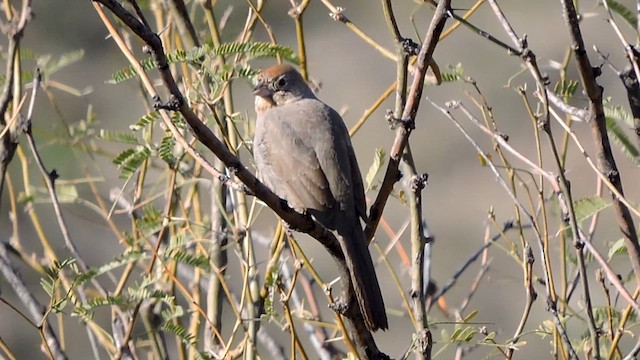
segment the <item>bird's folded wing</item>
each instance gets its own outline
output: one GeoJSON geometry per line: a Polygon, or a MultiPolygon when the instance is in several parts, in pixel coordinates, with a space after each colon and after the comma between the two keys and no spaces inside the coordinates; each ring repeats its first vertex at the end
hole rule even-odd
{"type": "Polygon", "coordinates": [[[300,135],[299,131],[295,129],[286,121],[271,121],[262,137],[256,145],[256,161],[262,162],[260,169],[260,178],[278,195],[286,200],[290,206],[299,211],[310,209],[323,210],[331,208],[335,202],[326,177],[320,166],[314,150],[300,135]]]}

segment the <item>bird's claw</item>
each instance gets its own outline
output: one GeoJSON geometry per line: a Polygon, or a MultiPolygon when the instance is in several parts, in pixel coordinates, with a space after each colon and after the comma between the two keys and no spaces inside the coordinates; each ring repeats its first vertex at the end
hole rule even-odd
{"type": "Polygon", "coordinates": [[[393,111],[389,110],[388,110],[386,115],[385,117],[389,124],[392,130],[393,130],[397,129],[399,125],[400,126],[404,127],[409,132],[415,129],[415,122],[413,119],[409,118],[406,119],[402,118],[398,118],[394,116],[393,111]]]}
{"type": "Polygon", "coordinates": [[[332,303],[328,305],[330,309],[340,314],[341,315],[345,315],[349,309],[348,303],[341,299],[337,299],[332,303]]]}
{"type": "Polygon", "coordinates": [[[162,103],[162,102],[159,96],[155,96],[153,99],[153,105],[156,110],[162,110],[175,111],[179,109],[182,104],[182,101],[178,98],[172,95],[169,100],[165,103],[162,103]]]}

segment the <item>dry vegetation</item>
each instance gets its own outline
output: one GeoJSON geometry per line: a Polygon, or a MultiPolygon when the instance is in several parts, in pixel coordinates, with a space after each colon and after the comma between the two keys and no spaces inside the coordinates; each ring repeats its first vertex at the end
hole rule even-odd
{"type": "MultiPolygon", "coordinates": [[[[31,130],[51,115],[35,112],[37,102],[53,103],[59,119],[65,119],[63,106],[58,106],[58,94],[74,90],[56,80],[56,71],[82,62],[82,51],[47,58],[22,42],[24,32],[45,13],[33,18],[30,0],[4,0],[1,8],[6,45],[1,48],[5,65],[0,102],[3,236],[0,245],[0,313],[29,325],[30,354],[54,358],[252,359],[417,358],[518,358],[520,353],[533,358],[574,359],[633,359],[640,351],[637,323],[640,288],[640,246],[636,229],[640,208],[623,190],[638,187],[638,170],[621,171],[616,164],[619,157],[635,165],[640,162],[640,63],[637,48],[640,35],[640,2],[562,0],[544,5],[549,13],[563,13],[567,43],[564,57],[543,68],[523,32],[497,0],[480,0],[468,7],[446,0],[416,2],[414,15],[400,18],[394,10],[400,1],[384,0],[366,5],[378,8],[395,48],[387,48],[350,19],[348,11],[332,0],[317,0],[323,12],[308,12],[310,1],[239,0],[232,8],[212,0],[97,0],[72,5],[93,7],[95,17],[130,66],[110,69],[112,88],[134,83],[138,86],[137,104],[146,109],[146,116],[128,119],[129,129],[105,131],[89,105],[85,119],[62,121],[64,130],[51,141],[72,149],[77,166],[85,175],[74,179],[58,173],[41,155],[48,141],[31,130]],[[259,59],[296,64],[305,78],[310,80],[308,50],[318,45],[309,40],[305,19],[328,14],[337,28],[396,64],[395,81],[374,101],[350,130],[353,137],[366,125],[388,134],[390,147],[377,149],[374,157],[359,154],[370,208],[365,230],[380,276],[388,280],[384,291],[391,321],[390,331],[374,335],[367,330],[356,308],[339,313],[327,307],[351,290],[344,276],[344,262],[334,236],[308,216],[296,213],[255,178],[252,162],[253,110],[238,108],[238,83],[249,83],[258,70],[259,59]],[[461,151],[477,153],[479,166],[497,183],[513,211],[507,215],[488,211],[485,233],[468,235],[485,241],[464,249],[465,258],[449,278],[432,276],[432,260],[438,258],[439,248],[427,231],[430,219],[422,212],[432,206],[454,218],[460,204],[423,204],[423,192],[428,192],[427,175],[415,162],[424,154],[411,152],[416,128],[429,127],[436,117],[449,122],[469,145],[461,151]],[[508,85],[519,98],[522,116],[513,120],[527,123],[528,143],[512,142],[484,89],[503,85],[478,83],[463,71],[473,59],[461,59],[458,66],[439,65],[433,56],[442,40],[461,31],[494,48],[494,56],[520,63],[523,69],[508,85]],[[500,301],[519,301],[520,316],[512,322],[480,321],[483,290],[489,275],[511,271],[491,265],[494,256],[510,260],[521,284],[500,294],[500,301]],[[78,244],[84,241],[67,219],[72,204],[100,217],[92,225],[110,230],[108,241],[119,254],[105,263],[89,263],[78,244]],[[582,34],[582,20],[590,16],[602,18],[601,30],[610,36],[610,49],[625,55],[625,61],[613,63],[582,34]],[[293,49],[278,42],[262,13],[266,4],[288,15],[298,45],[293,49]],[[599,81],[602,72],[616,74],[627,97],[605,98],[599,81]],[[461,100],[439,101],[432,96],[451,83],[459,84],[461,100]],[[313,237],[328,251],[312,254],[296,242],[303,232],[313,237]],[[473,16],[479,9],[492,18],[494,34],[477,27],[473,16]],[[400,205],[403,226],[387,221],[387,203],[400,205]],[[601,225],[615,227],[620,241],[598,237],[601,225]],[[92,168],[96,157],[113,161],[111,170],[92,168]],[[318,268],[317,257],[336,262],[338,271],[318,268]],[[119,171],[120,179],[107,184],[101,172],[119,171]],[[230,12],[245,14],[241,24],[227,24],[230,12]],[[574,196],[576,183],[590,188],[589,196],[574,196]],[[582,163],[589,171],[576,177],[568,170],[582,163]],[[402,33],[398,24],[413,24],[416,33],[402,33]],[[379,115],[383,104],[392,104],[384,120],[379,115]],[[273,211],[289,225],[287,229],[273,215],[273,211]],[[107,199],[99,189],[113,189],[107,199]],[[605,214],[616,223],[598,221],[605,214]],[[24,279],[41,278],[39,285],[24,279]]],[[[9,359],[27,356],[8,336],[0,331],[0,354],[9,359]]],[[[531,5],[521,0],[521,11],[531,5]]]]}

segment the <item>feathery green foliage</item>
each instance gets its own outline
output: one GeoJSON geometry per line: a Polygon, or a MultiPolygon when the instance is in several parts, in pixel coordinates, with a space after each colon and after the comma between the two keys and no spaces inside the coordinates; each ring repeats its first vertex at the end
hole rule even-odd
{"type": "MultiPolygon", "coordinates": [[[[223,44],[218,47],[214,47],[210,44],[195,48],[189,51],[177,50],[166,54],[167,60],[169,64],[181,63],[188,62],[194,64],[202,64],[203,62],[221,55],[241,54],[250,59],[280,56],[286,60],[297,64],[299,60],[292,49],[282,45],[263,42],[250,42],[244,43],[232,42],[223,44]]],[[[138,76],[133,66],[129,66],[114,73],[108,83],[115,84],[121,83],[138,76]]],[[[154,70],[156,66],[154,58],[147,58],[139,62],[144,71],[154,70]]],[[[253,70],[247,67],[242,67],[239,71],[234,73],[235,77],[247,77],[256,74],[253,70]]],[[[223,80],[229,80],[231,72],[227,71],[222,73],[223,80]]]]}
{"type": "Polygon", "coordinates": [[[557,94],[562,97],[572,98],[574,96],[579,84],[578,80],[564,79],[555,83],[553,91],[557,94]]]}
{"type": "Polygon", "coordinates": [[[119,154],[113,161],[114,164],[118,165],[121,171],[121,178],[127,178],[133,174],[142,164],[143,162],[151,156],[151,150],[146,146],[138,146],[135,148],[129,148],[119,154]]]}
{"type": "Polygon", "coordinates": [[[636,164],[640,164],[640,152],[633,141],[629,137],[625,131],[621,128],[620,123],[627,127],[633,127],[633,117],[629,114],[620,106],[610,107],[606,105],[605,110],[606,124],[608,133],[611,138],[619,147],[626,156],[636,164]]]}
{"type": "Polygon", "coordinates": [[[456,82],[464,80],[464,69],[461,63],[459,63],[454,66],[450,65],[447,66],[447,70],[443,72],[441,72],[442,80],[444,82],[456,82]]]}
{"type": "Polygon", "coordinates": [[[619,2],[615,0],[606,0],[611,10],[621,16],[627,23],[632,29],[635,29],[637,25],[637,18],[636,13],[619,2]]]}

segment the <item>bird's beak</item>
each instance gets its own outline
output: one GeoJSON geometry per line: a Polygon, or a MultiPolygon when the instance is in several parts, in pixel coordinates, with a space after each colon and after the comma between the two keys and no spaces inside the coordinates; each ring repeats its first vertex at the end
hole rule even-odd
{"type": "Polygon", "coordinates": [[[271,90],[268,88],[268,84],[264,82],[260,82],[254,87],[253,91],[253,95],[258,96],[264,98],[270,98],[272,94],[271,90]]]}

